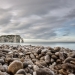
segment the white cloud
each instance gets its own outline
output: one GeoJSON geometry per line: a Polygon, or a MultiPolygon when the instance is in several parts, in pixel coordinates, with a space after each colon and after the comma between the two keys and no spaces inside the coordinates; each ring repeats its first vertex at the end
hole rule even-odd
{"type": "MultiPolygon", "coordinates": [[[[70,1],[72,0],[56,0],[58,1],[54,0],[29,0],[31,1],[24,0],[20,1],[22,0],[0,0],[0,33],[3,34],[19,34],[25,38],[28,39],[26,38],[33,39],[44,39],[44,40],[46,39],[51,40],[49,39],[54,38],[59,40],[61,40],[57,38],[57,34],[59,33],[55,33],[56,31],[54,30],[60,28],[64,27],[64,23],[75,18],[75,10],[74,12],[75,6],[75,2],[74,0],[70,1]]],[[[62,37],[61,41],[62,40],[67,38],[62,37]]],[[[68,39],[68,34],[67,37],[68,39]]]]}

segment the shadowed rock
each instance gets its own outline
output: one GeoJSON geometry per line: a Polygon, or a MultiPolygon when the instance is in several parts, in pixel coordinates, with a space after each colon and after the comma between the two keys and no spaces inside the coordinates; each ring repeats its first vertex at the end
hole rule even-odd
{"type": "Polygon", "coordinates": [[[20,69],[15,73],[17,74],[21,74],[26,75],[26,73],[24,69],[20,69]]]}
{"type": "Polygon", "coordinates": [[[55,75],[54,72],[49,69],[45,68],[41,68],[36,71],[36,75],[55,75]]]}

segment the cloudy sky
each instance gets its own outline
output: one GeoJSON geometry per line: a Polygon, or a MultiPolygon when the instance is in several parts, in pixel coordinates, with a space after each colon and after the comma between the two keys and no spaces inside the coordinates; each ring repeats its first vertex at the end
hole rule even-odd
{"type": "Polygon", "coordinates": [[[75,0],[0,0],[0,35],[15,34],[21,35],[25,40],[26,41],[75,41],[75,0]]]}

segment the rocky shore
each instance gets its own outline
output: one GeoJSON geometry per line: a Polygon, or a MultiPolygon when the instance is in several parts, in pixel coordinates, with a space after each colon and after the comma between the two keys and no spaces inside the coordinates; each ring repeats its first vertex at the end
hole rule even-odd
{"type": "Polygon", "coordinates": [[[25,46],[18,45],[18,46],[2,45],[0,47],[0,75],[75,75],[75,51],[73,50],[67,49],[69,48],[54,47],[55,48],[40,46],[24,45],[25,46]]]}

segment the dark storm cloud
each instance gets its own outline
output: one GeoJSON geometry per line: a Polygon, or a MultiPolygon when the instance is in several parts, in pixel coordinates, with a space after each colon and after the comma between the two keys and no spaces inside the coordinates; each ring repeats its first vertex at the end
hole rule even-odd
{"type": "MultiPolygon", "coordinates": [[[[43,39],[47,39],[45,38],[49,39],[53,37],[56,37],[57,36],[57,32],[56,34],[54,29],[56,29],[60,27],[60,28],[64,26],[63,23],[72,19],[75,18],[75,0],[29,0],[31,1],[25,0],[0,0],[0,31],[1,33],[12,34],[12,33],[15,34],[19,34],[23,36],[25,37],[23,38],[27,38],[31,39],[32,38],[37,39],[35,38],[39,39],[37,38],[43,39]],[[5,28],[3,26],[4,24],[5,28]]],[[[67,34],[69,34],[68,32],[64,32],[64,36],[63,34],[64,37],[65,35],[68,36],[67,34]]]]}

